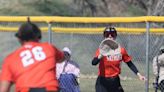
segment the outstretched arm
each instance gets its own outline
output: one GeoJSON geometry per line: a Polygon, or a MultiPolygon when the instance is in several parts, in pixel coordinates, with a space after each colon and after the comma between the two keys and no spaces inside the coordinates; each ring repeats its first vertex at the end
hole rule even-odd
{"type": "Polygon", "coordinates": [[[145,82],[146,78],[145,77],[141,75],[135,65],[130,61],[128,62],[126,62],[126,63],[131,70],[138,76],[140,80],[144,80],[145,82]]]}

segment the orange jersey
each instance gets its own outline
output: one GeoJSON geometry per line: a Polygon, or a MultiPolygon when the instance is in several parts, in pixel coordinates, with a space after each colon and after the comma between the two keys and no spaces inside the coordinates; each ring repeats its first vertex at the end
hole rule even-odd
{"type": "MultiPolygon", "coordinates": [[[[119,75],[121,71],[120,64],[122,61],[127,62],[129,62],[131,59],[132,58],[128,55],[126,50],[124,49],[126,48],[122,48],[122,47],[114,51],[109,55],[108,56],[104,56],[100,61],[98,74],[99,76],[108,77],[114,77],[119,75]]],[[[96,52],[96,56],[97,58],[100,52],[98,48],[96,52]]]]}
{"type": "Polygon", "coordinates": [[[64,58],[64,53],[60,51],[55,47],[48,43],[29,42],[27,42],[21,47],[6,57],[3,63],[1,77],[1,81],[7,81],[14,82],[16,87],[17,92],[19,91],[20,92],[25,89],[37,87],[50,87],[54,89],[52,90],[57,90],[58,86],[58,82],[56,78],[56,62],[60,61],[59,60],[64,58]]]}

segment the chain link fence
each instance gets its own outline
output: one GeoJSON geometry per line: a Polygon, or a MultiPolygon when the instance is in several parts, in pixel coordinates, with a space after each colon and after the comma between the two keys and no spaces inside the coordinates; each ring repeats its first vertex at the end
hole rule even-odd
{"type": "MultiPolygon", "coordinates": [[[[140,72],[144,75],[149,77],[148,84],[148,89],[146,88],[147,86],[145,82],[139,80],[137,76],[132,72],[128,66],[124,63],[121,64],[122,69],[120,77],[121,77],[121,82],[125,91],[126,92],[149,92],[154,92],[154,88],[153,88],[152,84],[154,81],[154,77],[152,69],[152,61],[154,56],[156,56],[159,51],[159,48],[163,45],[164,45],[163,39],[164,39],[163,35],[164,35],[163,33],[150,33],[149,36],[149,44],[147,44],[147,38],[146,27],[147,27],[146,23],[109,23],[97,23],[91,24],[87,23],[52,23],[48,25],[47,23],[35,23],[40,27],[45,27],[49,26],[49,31],[43,32],[43,37],[42,42],[49,41],[60,49],[64,48],[66,46],[70,48],[72,52],[72,59],[80,65],[81,74],[80,83],[80,87],[82,92],[95,92],[95,83],[97,76],[98,67],[93,66],[92,67],[91,62],[94,56],[94,54],[100,43],[103,39],[102,30],[98,33],[94,32],[87,34],[83,33],[71,32],[64,32],[57,30],[53,30],[52,32],[51,28],[76,28],[80,29],[87,28],[104,28],[109,25],[115,26],[117,28],[126,28],[128,30],[123,31],[118,31],[118,35],[117,40],[121,45],[125,47],[130,56],[132,56],[132,61],[136,66],[140,72]],[[138,32],[138,30],[136,30],[136,32],[129,33],[131,32],[126,32],[131,28],[145,28],[145,32],[138,32]],[[147,46],[149,47],[148,50],[148,60],[147,57],[147,46]]],[[[15,32],[14,31],[10,31],[10,32],[4,30],[0,30],[0,35],[1,39],[0,42],[1,46],[0,50],[1,52],[0,56],[1,61],[0,63],[2,64],[3,59],[11,52],[13,51],[20,46],[19,42],[17,40],[14,36],[15,32]]],[[[1,22],[0,25],[2,27],[19,27],[21,23],[22,22],[1,22]]],[[[155,23],[150,23],[150,29],[154,27],[153,24],[155,23]]],[[[162,24],[164,23],[159,23],[162,24]]],[[[159,27],[162,28],[164,27],[159,27]]]]}

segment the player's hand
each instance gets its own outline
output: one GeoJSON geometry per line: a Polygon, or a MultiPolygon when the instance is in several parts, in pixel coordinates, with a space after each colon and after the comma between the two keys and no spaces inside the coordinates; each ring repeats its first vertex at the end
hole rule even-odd
{"type": "Polygon", "coordinates": [[[140,80],[145,81],[147,80],[145,76],[144,76],[139,73],[137,73],[138,76],[140,80]]]}
{"type": "Polygon", "coordinates": [[[98,55],[98,59],[100,59],[104,56],[101,54],[100,54],[98,55]]]}

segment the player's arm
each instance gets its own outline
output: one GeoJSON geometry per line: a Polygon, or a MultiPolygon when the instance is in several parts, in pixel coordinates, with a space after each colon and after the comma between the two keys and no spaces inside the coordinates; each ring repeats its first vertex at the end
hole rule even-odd
{"type": "Polygon", "coordinates": [[[60,51],[60,52],[58,52],[57,62],[61,63],[62,62],[65,60],[68,60],[70,56],[68,52],[64,51],[60,51]],[[60,53],[60,55],[58,54],[60,53]],[[60,56],[60,58],[58,57],[60,56]]]}
{"type": "Polygon", "coordinates": [[[123,57],[122,57],[124,62],[125,62],[132,71],[138,76],[140,80],[146,80],[146,78],[140,74],[138,70],[134,64],[132,63],[131,58],[128,54],[126,50],[124,49],[126,48],[121,48],[122,53],[123,57]]]}
{"type": "Polygon", "coordinates": [[[55,52],[56,58],[55,58],[58,63],[62,62],[66,59],[69,58],[69,53],[64,51],[62,51],[58,49],[55,47],[53,47],[55,52]]]}
{"type": "Polygon", "coordinates": [[[10,88],[12,84],[11,82],[7,81],[1,81],[0,84],[0,92],[9,92],[10,88]]]}
{"type": "Polygon", "coordinates": [[[92,61],[92,65],[97,65],[100,61],[101,60],[97,58],[99,57],[94,57],[92,61]]]}
{"type": "Polygon", "coordinates": [[[69,62],[72,64],[73,68],[72,71],[73,69],[73,73],[76,77],[80,77],[80,65],[79,67],[78,63],[75,62],[70,60],[69,62]]]}
{"type": "Polygon", "coordinates": [[[0,92],[9,92],[10,90],[10,88],[12,84],[13,79],[11,71],[8,64],[9,64],[8,61],[8,59],[5,59],[3,62],[2,66],[2,70],[0,74],[0,92]]]}
{"type": "Polygon", "coordinates": [[[13,78],[11,70],[11,68],[9,67],[10,65],[9,66],[10,62],[9,63],[10,59],[9,58],[5,58],[2,65],[2,69],[0,73],[0,92],[9,92],[10,90],[10,88],[13,83],[13,78]]]}
{"type": "Polygon", "coordinates": [[[96,50],[95,56],[92,60],[92,65],[97,65],[101,60],[103,56],[103,55],[100,54],[99,50],[100,49],[96,50]]]}
{"type": "Polygon", "coordinates": [[[126,63],[131,70],[137,75],[137,73],[139,73],[138,69],[136,67],[132,62],[133,61],[128,61],[130,62],[126,62],[126,63]]]}
{"type": "Polygon", "coordinates": [[[99,57],[94,57],[92,61],[92,65],[97,65],[100,61],[103,56],[101,55],[97,56],[99,57]]]}
{"type": "Polygon", "coordinates": [[[133,65],[132,61],[128,61],[130,62],[126,62],[126,63],[131,70],[138,76],[140,80],[146,80],[146,78],[140,74],[138,70],[134,64],[133,65]]]}
{"type": "Polygon", "coordinates": [[[156,77],[157,75],[157,68],[158,70],[157,63],[157,56],[153,58],[153,64],[152,62],[153,72],[156,77]]]}

